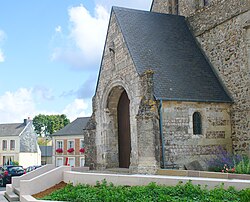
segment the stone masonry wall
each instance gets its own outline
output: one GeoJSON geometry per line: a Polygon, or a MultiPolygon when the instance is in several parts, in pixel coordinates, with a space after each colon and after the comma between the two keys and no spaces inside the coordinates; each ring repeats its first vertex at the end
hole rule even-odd
{"type": "MultiPolygon", "coordinates": [[[[85,159],[85,166],[90,168],[92,171],[92,169],[96,169],[97,159],[96,146],[95,142],[96,136],[96,124],[94,116],[94,114],[93,114],[90,119],[88,123],[87,124],[86,129],[84,132],[84,137],[85,159]]],[[[93,99],[94,101],[94,98],[93,99]]]]}
{"type": "MultiPolygon", "coordinates": [[[[117,107],[121,93],[125,90],[130,101],[130,125],[131,141],[130,170],[137,172],[139,163],[140,165],[140,152],[138,148],[139,135],[137,125],[137,116],[141,100],[144,95],[142,79],[138,74],[133,63],[114,13],[112,13],[111,16],[103,57],[97,88],[93,104],[93,108],[96,124],[96,137],[97,165],[97,169],[102,169],[115,167],[119,167],[118,146],[118,140],[117,107]]],[[[148,161],[145,165],[155,166],[155,161],[154,150],[148,153],[153,157],[148,159],[148,161]]],[[[153,136],[153,128],[151,132],[153,136]]]]}
{"type": "Polygon", "coordinates": [[[209,9],[192,16],[188,19],[201,46],[210,61],[215,68],[218,74],[229,91],[235,103],[232,107],[231,120],[232,118],[232,128],[233,150],[239,153],[245,153],[250,155],[250,90],[249,92],[250,84],[250,69],[249,46],[248,39],[250,38],[249,34],[250,8],[250,1],[243,0],[239,1],[233,1],[221,1],[221,4],[218,3],[216,7],[209,9]]]}
{"type": "Polygon", "coordinates": [[[184,165],[197,159],[203,167],[206,168],[206,164],[204,160],[215,154],[219,146],[221,146],[229,151],[232,149],[230,117],[230,104],[212,103],[184,102],[164,101],[162,111],[163,133],[165,145],[165,156],[166,164],[178,164],[182,169],[184,165]],[[193,122],[192,117],[194,112],[200,112],[202,119],[202,134],[197,135],[193,134],[193,122]]]}
{"type": "MultiPolygon", "coordinates": [[[[233,151],[237,152],[250,154],[250,93],[249,89],[250,83],[250,53],[249,45],[250,33],[249,29],[250,21],[250,0],[207,0],[204,6],[204,1],[194,0],[179,0],[179,14],[186,16],[192,30],[208,59],[212,64],[231,95],[235,103],[232,107],[231,117],[232,125],[233,151]]],[[[169,1],[161,0],[155,0],[151,10],[157,12],[168,13],[167,7],[165,4],[169,1]]]]}
{"type": "Polygon", "coordinates": [[[137,134],[136,121],[135,117],[137,113],[140,101],[141,94],[139,85],[140,81],[139,75],[136,73],[134,65],[126,46],[115,16],[114,13],[112,13],[108,30],[108,33],[104,50],[103,56],[96,94],[95,95],[95,100],[93,103],[93,109],[96,121],[96,138],[97,160],[97,169],[104,169],[110,167],[119,167],[118,163],[118,139],[117,118],[117,114],[116,110],[121,93],[125,89],[128,95],[130,102],[130,113],[131,135],[131,164],[137,165],[136,160],[138,156],[138,151],[134,148],[137,148],[137,134]]]}
{"type": "MultiPolygon", "coordinates": [[[[202,22],[202,24],[198,23],[193,25],[193,27],[200,26],[199,30],[206,28],[209,24],[210,28],[214,27],[214,24],[219,24],[226,18],[224,17],[230,18],[241,13],[246,11],[249,5],[249,0],[238,0],[240,1],[232,0],[178,0],[178,14],[183,16],[190,17],[194,17],[202,22]],[[212,11],[212,15],[208,17],[206,14],[212,11]]],[[[154,0],[150,10],[153,12],[157,12],[162,13],[171,14],[173,9],[172,7],[176,5],[175,0],[154,0]]]]}

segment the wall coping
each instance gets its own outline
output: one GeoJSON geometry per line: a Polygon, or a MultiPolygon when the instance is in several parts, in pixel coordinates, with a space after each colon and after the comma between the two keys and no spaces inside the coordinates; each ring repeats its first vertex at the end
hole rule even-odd
{"type": "Polygon", "coordinates": [[[231,179],[246,180],[250,180],[250,175],[248,174],[241,174],[231,173],[213,172],[206,171],[188,170],[175,170],[163,169],[159,169],[156,174],[159,175],[176,176],[196,177],[212,178],[223,179],[231,179]]]}

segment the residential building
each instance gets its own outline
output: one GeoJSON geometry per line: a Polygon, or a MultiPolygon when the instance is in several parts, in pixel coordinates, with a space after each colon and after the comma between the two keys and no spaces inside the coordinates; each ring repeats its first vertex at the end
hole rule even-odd
{"type": "Polygon", "coordinates": [[[60,130],[52,134],[53,150],[53,163],[57,166],[65,165],[69,165],[73,167],[83,167],[85,164],[85,153],[84,134],[85,128],[89,120],[89,117],[80,117],[75,120],[60,130]]]}
{"type": "Polygon", "coordinates": [[[52,153],[53,147],[51,146],[39,146],[39,147],[41,151],[41,164],[43,165],[50,164],[54,163],[52,161],[52,153]]]}
{"type": "Polygon", "coordinates": [[[24,123],[14,123],[0,124],[0,165],[7,165],[11,164],[15,161],[25,168],[29,166],[36,165],[41,165],[41,153],[39,147],[37,143],[37,136],[33,128],[32,124],[32,120],[28,119],[24,119],[24,123]]]}

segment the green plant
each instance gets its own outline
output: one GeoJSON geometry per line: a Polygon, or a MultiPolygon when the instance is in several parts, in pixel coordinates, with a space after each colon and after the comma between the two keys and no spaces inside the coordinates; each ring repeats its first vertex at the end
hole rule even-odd
{"type": "Polygon", "coordinates": [[[248,157],[246,156],[244,156],[242,160],[237,164],[235,165],[236,173],[243,174],[250,174],[250,161],[248,157]]]}
{"type": "Polygon", "coordinates": [[[12,165],[14,165],[18,166],[19,164],[19,162],[17,161],[12,161],[12,165]]]}
{"type": "Polygon", "coordinates": [[[68,184],[64,189],[58,190],[47,196],[42,199],[47,200],[56,200],[63,201],[80,202],[85,201],[92,202],[132,202],[130,201],[137,202],[153,202],[151,201],[159,202],[178,202],[182,201],[203,202],[209,201],[224,202],[228,201],[233,202],[250,202],[250,189],[238,191],[231,187],[229,189],[225,189],[223,184],[209,191],[206,186],[204,188],[200,185],[193,185],[191,181],[184,183],[180,182],[175,186],[170,186],[158,185],[154,182],[150,183],[146,186],[115,186],[111,183],[109,183],[105,180],[101,181],[102,182],[97,182],[95,186],[80,184],[73,186],[72,184],[68,184]]]}

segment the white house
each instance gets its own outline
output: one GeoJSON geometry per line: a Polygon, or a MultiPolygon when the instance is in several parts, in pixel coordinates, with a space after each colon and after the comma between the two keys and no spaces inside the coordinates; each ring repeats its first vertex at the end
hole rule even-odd
{"type": "Polygon", "coordinates": [[[32,125],[32,121],[29,119],[24,119],[24,123],[16,123],[0,124],[0,165],[6,165],[11,164],[15,161],[25,168],[29,166],[36,165],[41,165],[41,152],[37,143],[37,137],[35,133],[32,125]]]}

